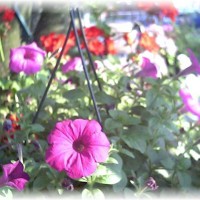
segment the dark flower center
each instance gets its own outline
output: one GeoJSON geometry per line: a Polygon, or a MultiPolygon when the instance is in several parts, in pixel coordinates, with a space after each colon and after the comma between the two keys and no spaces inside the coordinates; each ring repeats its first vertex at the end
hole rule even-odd
{"type": "Polygon", "coordinates": [[[73,147],[77,152],[81,152],[85,149],[85,145],[81,142],[83,141],[77,140],[75,142],[74,140],[73,147]]]}
{"type": "Polygon", "coordinates": [[[32,59],[33,55],[31,52],[26,52],[24,56],[24,59],[32,59]]]}

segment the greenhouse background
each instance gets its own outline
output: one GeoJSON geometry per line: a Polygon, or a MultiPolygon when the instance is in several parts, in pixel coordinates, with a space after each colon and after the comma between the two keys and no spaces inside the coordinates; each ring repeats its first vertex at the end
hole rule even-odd
{"type": "Polygon", "coordinates": [[[79,0],[41,1],[22,1],[0,1],[0,199],[35,198],[69,199],[67,198],[89,199],[199,199],[200,177],[200,63],[200,2],[196,0],[188,1],[171,0],[159,1],[144,0],[140,1],[135,0],[83,1],[79,0]]]}

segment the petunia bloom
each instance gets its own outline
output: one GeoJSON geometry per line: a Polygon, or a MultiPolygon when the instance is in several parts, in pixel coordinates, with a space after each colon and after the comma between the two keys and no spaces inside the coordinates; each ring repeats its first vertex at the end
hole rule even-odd
{"type": "Polygon", "coordinates": [[[191,61],[192,64],[188,67],[179,73],[177,76],[185,76],[192,73],[200,74],[200,66],[199,62],[197,58],[194,54],[191,49],[186,50],[188,51],[189,57],[191,61]]]}
{"type": "Polygon", "coordinates": [[[154,78],[154,79],[158,77],[157,74],[157,69],[155,65],[156,64],[154,64],[147,58],[143,57],[142,68],[142,70],[137,73],[136,76],[137,77],[149,77],[154,78]]]}
{"type": "Polygon", "coordinates": [[[156,182],[153,178],[154,177],[150,177],[147,181],[146,183],[146,187],[150,188],[151,190],[155,190],[159,187],[158,186],[156,182]]]}
{"type": "Polygon", "coordinates": [[[9,66],[11,71],[17,73],[23,72],[28,75],[37,73],[37,72],[41,70],[41,67],[43,63],[46,52],[39,48],[35,42],[33,42],[33,43],[15,48],[11,49],[10,54],[10,61],[9,66]]]}
{"type": "Polygon", "coordinates": [[[200,94],[197,85],[199,85],[200,83],[200,77],[191,74],[187,76],[185,81],[184,84],[179,91],[179,94],[183,102],[184,106],[184,110],[191,113],[196,116],[200,119],[200,103],[199,98],[200,94]]]}
{"type": "Polygon", "coordinates": [[[0,187],[5,186],[9,186],[18,190],[21,191],[25,188],[25,184],[29,181],[30,177],[29,176],[25,171],[24,173],[23,164],[19,161],[17,161],[17,162],[9,164],[3,165],[2,167],[3,171],[3,174],[1,178],[0,176],[0,187]]]}
{"type": "Polygon", "coordinates": [[[48,140],[49,146],[46,152],[46,161],[50,166],[59,171],[65,171],[70,178],[75,179],[91,175],[95,171],[97,167],[97,163],[106,161],[110,147],[110,144],[104,132],[102,132],[100,124],[96,120],[77,119],[75,120],[66,120],[56,123],[55,126],[48,136],[48,140]]]}
{"type": "Polygon", "coordinates": [[[65,63],[61,68],[62,72],[65,73],[69,72],[70,71],[74,71],[77,67],[81,65],[82,62],[80,57],[75,57],[65,63]]]}

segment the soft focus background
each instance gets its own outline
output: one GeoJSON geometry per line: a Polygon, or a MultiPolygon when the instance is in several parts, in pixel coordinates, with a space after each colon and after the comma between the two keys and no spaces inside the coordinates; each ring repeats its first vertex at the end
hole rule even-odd
{"type": "MultiPolygon", "coordinates": [[[[21,194],[12,188],[4,188],[0,190],[0,195],[7,197],[22,197],[36,194],[45,198],[64,198],[77,196],[84,199],[93,198],[110,198],[114,197],[126,199],[139,198],[159,198],[172,197],[195,199],[199,199],[200,179],[200,94],[199,90],[200,76],[200,2],[196,0],[149,1],[127,0],[102,0],[96,1],[92,0],[82,1],[71,0],[49,1],[0,1],[0,57],[0,166],[21,159],[25,170],[31,177],[21,194]],[[66,48],[46,98],[35,123],[32,122],[58,58],[58,53],[62,47],[70,21],[69,11],[73,8],[79,8],[90,52],[94,61],[97,78],[95,77],[86,53],[85,45],[81,44],[97,104],[102,120],[102,127],[111,144],[108,161],[99,165],[97,171],[88,178],[77,179],[71,179],[63,172],[58,172],[45,162],[45,153],[48,146],[47,138],[55,123],[67,119],[97,119],[78,51],[73,34],[70,39],[70,49],[66,48]],[[40,70],[32,74],[14,71],[18,64],[11,66],[11,49],[32,43],[35,42],[45,55],[40,70]],[[5,5],[13,11],[3,20],[3,10],[5,5]],[[103,88],[99,88],[97,77],[103,88]],[[21,155],[19,156],[19,143],[21,147],[21,155]],[[10,133],[8,125],[13,125],[10,133]],[[5,124],[10,121],[14,124],[5,124]]],[[[16,57],[19,62],[25,60],[24,68],[29,67],[26,58],[16,57]]],[[[1,169],[0,176],[4,173],[1,169]]],[[[78,27],[77,18],[75,22],[78,27]]]]}

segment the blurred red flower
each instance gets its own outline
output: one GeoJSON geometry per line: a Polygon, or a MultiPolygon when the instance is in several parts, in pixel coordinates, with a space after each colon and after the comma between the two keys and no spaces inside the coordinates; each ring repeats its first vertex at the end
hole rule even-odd
{"type": "MultiPolygon", "coordinates": [[[[66,36],[65,34],[60,34],[52,32],[53,33],[51,33],[47,35],[43,35],[40,37],[40,41],[42,45],[48,53],[49,52],[54,52],[63,46],[66,36]]],[[[72,48],[75,44],[75,37],[73,32],[71,32],[69,37],[69,41],[68,39],[67,44],[64,50],[64,53],[62,54],[66,55],[70,48],[72,48]]]]}
{"type": "Polygon", "coordinates": [[[105,34],[103,30],[95,26],[92,26],[84,29],[85,35],[88,40],[94,38],[101,36],[101,37],[105,37],[105,34]]]}
{"type": "Polygon", "coordinates": [[[156,15],[162,18],[163,17],[167,17],[171,19],[173,21],[175,21],[178,14],[179,14],[177,9],[175,7],[172,1],[171,0],[167,0],[165,1],[159,1],[155,3],[156,2],[150,1],[141,1],[137,3],[137,7],[140,9],[145,11],[149,13],[149,14],[156,15]]]}
{"type": "MultiPolygon", "coordinates": [[[[90,26],[92,27],[85,28],[84,31],[89,50],[93,54],[99,56],[97,55],[111,54],[115,54],[116,50],[114,46],[114,41],[109,37],[107,37],[103,29],[99,28],[95,26],[90,26]]],[[[64,42],[66,35],[62,34],[51,33],[47,35],[42,35],[40,38],[41,43],[47,52],[54,52],[60,48],[61,48],[64,42]]],[[[74,47],[76,43],[74,31],[73,30],[70,34],[66,47],[64,51],[65,56],[68,52],[70,48],[74,47]]],[[[85,46],[83,42],[83,40],[81,40],[81,48],[85,48],[85,46]]],[[[81,36],[81,32],[82,31],[78,30],[78,35],[81,36]]]]}
{"type": "Polygon", "coordinates": [[[2,20],[5,22],[9,22],[13,21],[13,20],[15,16],[15,12],[11,9],[5,7],[4,10],[3,17],[2,15],[2,20]]]}
{"type": "Polygon", "coordinates": [[[112,38],[108,37],[106,38],[105,39],[105,54],[116,54],[117,52],[114,41],[112,38]]]}
{"type": "Polygon", "coordinates": [[[164,1],[159,3],[161,4],[159,5],[161,12],[161,16],[165,16],[170,18],[173,22],[175,21],[178,14],[179,14],[177,9],[176,9],[171,1],[164,1]]]}
{"type": "Polygon", "coordinates": [[[159,47],[155,40],[155,37],[153,36],[151,36],[146,32],[142,33],[141,34],[140,40],[139,42],[139,46],[140,46],[146,50],[150,51],[151,52],[157,52],[159,49],[159,47]]]}
{"type": "Polygon", "coordinates": [[[103,55],[105,51],[105,46],[103,42],[101,42],[97,39],[93,39],[88,41],[88,45],[89,51],[95,55],[103,55]]]}

